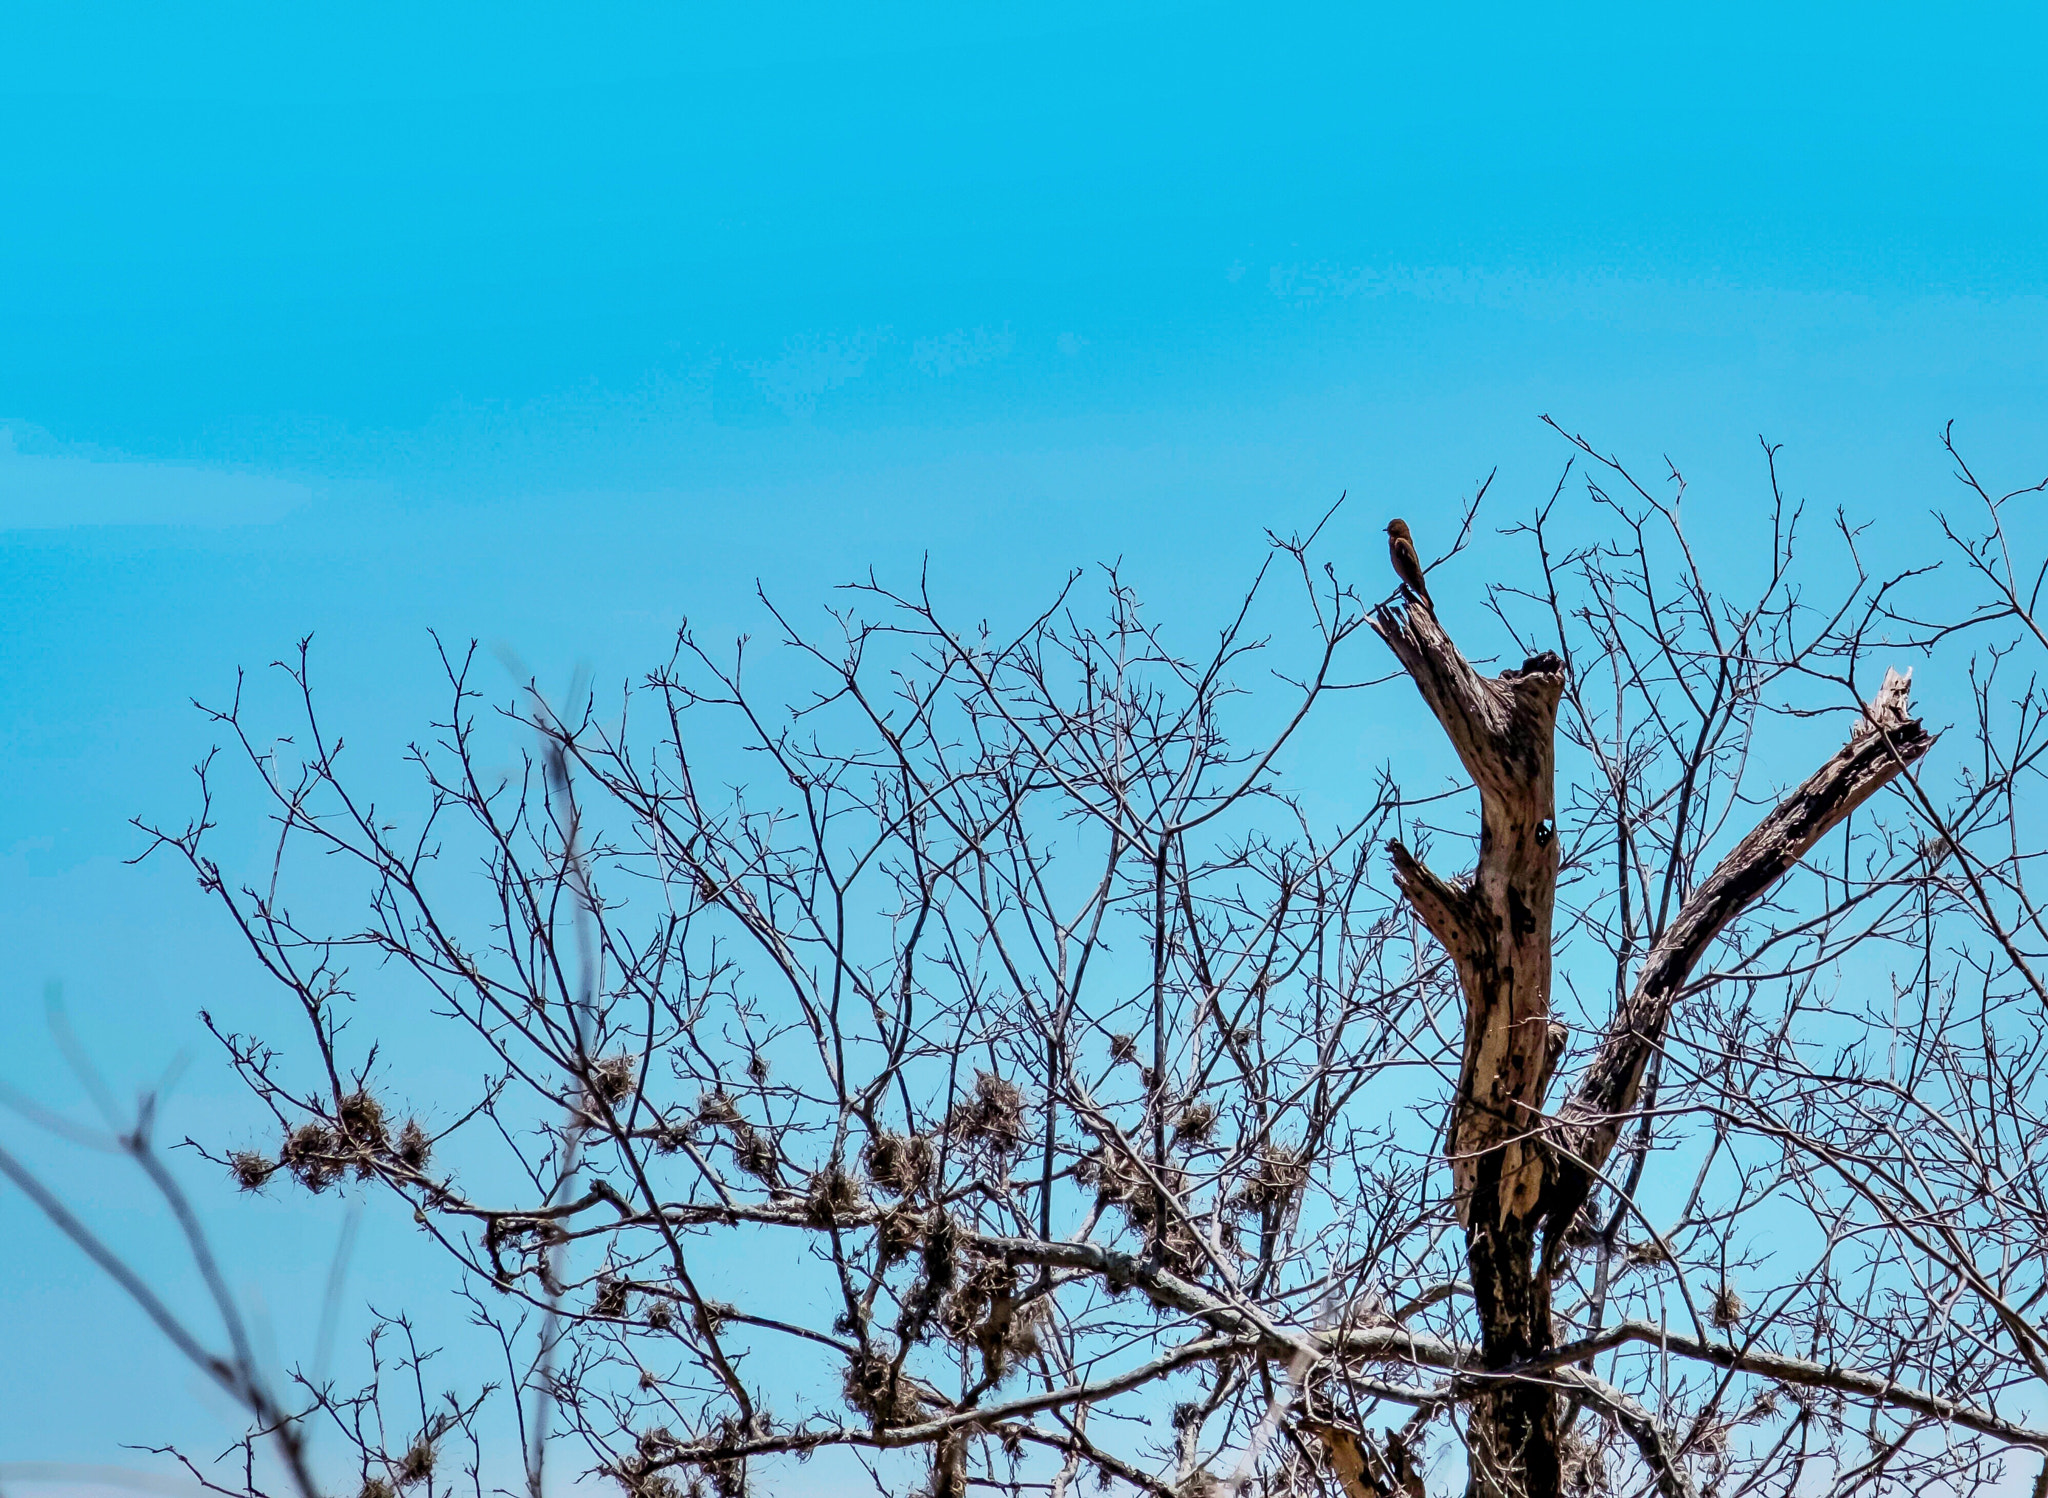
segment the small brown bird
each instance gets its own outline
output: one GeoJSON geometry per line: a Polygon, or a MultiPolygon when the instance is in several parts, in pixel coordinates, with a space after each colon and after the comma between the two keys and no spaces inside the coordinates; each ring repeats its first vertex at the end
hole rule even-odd
{"type": "Polygon", "coordinates": [[[1387,525],[1390,556],[1393,567],[1404,587],[1421,598],[1433,610],[1433,603],[1428,590],[1423,569],[1408,526],[1404,520],[1396,518],[1387,525]]]}

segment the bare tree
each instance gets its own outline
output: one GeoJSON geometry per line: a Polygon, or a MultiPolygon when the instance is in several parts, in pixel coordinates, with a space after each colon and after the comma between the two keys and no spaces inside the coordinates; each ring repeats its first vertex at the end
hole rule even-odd
{"type": "MultiPolygon", "coordinates": [[[[1157,1494],[1422,1494],[1433,1480],[1485,1495],[1983,1491],[2048,1448],[2041,954],[2029,791],[2048,740],[2040,691],[2013,652],[2041,649],[2026,497],[1967,485],[1977,516],[1940,521],[1954,564],[1868,573],[1863,535],[1838,515],[1818,567],[1768,448],[1764,546],[1724,588],[1682,523],[1682,480],[1651,487],[1572,437],[1579,472],[1515,528],[1529,566],[1458,629],[1523,663],[1483,675],[1420,590],[1371,607],[1301,540],[1284,541],[1208,650],[1178,649],[1114,572],[1095,608],[1079,582],[1014,633],[958,628],[927,591],[859,585],[822,639],[771,609],[781,649],[720,655],[684,632],[674,659],[613,705],[524,696],[481,720],[472,651],[445,652],[450,711],[413,755],[427,799],[406,816],[372,805],[319,713],[305,650],[283,669],[297,701],[292,739],[266,738],[239,697],[213,716],[276,828],[260,879],[231,878],[211,853],[218,771],[202,766],[202,815],[156,837],[190,864],[297,1012],[295,1040],[212,1026],[281,1142],[204,1148],[248,1188],[377,1183],[447,1251],[505,1373],[505,1405],[535,1498],[554,1473],[604,1472],[641,1498],[748,1491],[791,1459],[864,1464],[880,1492],[1075,1491],[1082,1479],[1157,1494]],[[1463,766],[1437,784],[1419,743],[1365,788],[1292,784],[1311,725],[1401,707],[1407,677],[1463,766]],[[403,1046],[429,1031],[439,1055],[475,1061],[476,1091],[404,1113],[403,1046]],[[1972,718],[1945,752],[1911,712],[1908,665],[1966,678],[1972,718]],[[354,1034],[349,1019],[386,1000],[413,1006],[406,1023],[354,1034]]],[[[407,1444],[351,1438],[366,1495],[424,1479],[443,1430],[473,1431],[477,1405],[457,1399],[407,1444]]],[[[349,1408],[309,1382],[305,1421],[349,1408]]]]}
{"type": "MultiPolygon", "coordinates": [[[[363,1493],[390,1495],[393,1478],[409,1488],[426,1482],[424,1498],[431,1498],[437,1453],[467,1443],[469,1460],[464,1469],[474,1492],[482,1466],[474,1418],[491,1392],[488,1387],[465,1404],[450,1397],[443,1408],[430,1408],[419,1374],[426,1360],[405,1316],[376,1317],[366,1339],[370,1380],[351,1394],[325,1380],[326,1346],[358,1217],[348,1216],[333,1266],[311,1373],[294,1372],[285,1391],[257,1346],[252,1317],[233,1292],[194,1204],[157,1148],[158,1091],[144,1091],[126,1116],[63,1014],[60,985],[51,983],[47,997],[52,1034],[102,1117],[103,1130],[79,1125],[0,1083],[0,1103],[45,1131],[91,1149],[121,1154],[136,1165],[175,1223],[226,1339],[226,1351],[215,1351],[134,1265],[74,1213],[14,1152],[0,1146],[0,1173],[144,1313],[174,1350],[245,1413],[252,1423],[217,1461],[204,1465],[173,1445],[146,1449],[173,1460],[206,1491],[231,1495],[256,1493],[259,1461],[269,1459],[289,1491],[301,1498],[320,1498],[308,1446],[318,1426],[332,1421],[353,1452],[363,1493]],[[410,1381],[420,1400],[416,1427],[384,1384],[387,1364],[410,1381]],[[395,1335],[406,1349],[394,1362],[381,1349],[395,1335]]],[[[87,1471],[90,1479],[120,1481],[120,1475],[87,1471]]],[[[255,1165],[243,1156],[244,1186],[255,1165]]]]}

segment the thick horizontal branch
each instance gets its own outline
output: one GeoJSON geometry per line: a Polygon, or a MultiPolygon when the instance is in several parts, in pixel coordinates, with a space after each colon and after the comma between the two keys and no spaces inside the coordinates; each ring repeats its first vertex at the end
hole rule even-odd
{"type": "MultiPolygon", "coordinates": [[[[982,1253],[1025,1263],[1087,1271],[1133,1287],[1160,1306],[1196,1316],[1225,1335],[1215,1347],[1287,1358],[1305,1349],[1346,1360],[1407,1363],[1489,1382],[1550,1375],[1577,1386],[1583,1378],[1571,1365],[1628,1343],[1647,1343],[1672,1354],[1792,1385],[1826,1388],[1930,1416],[2014,1444],[2048,1448],[2048,1433],[1875,1374],[1690,1337],[1651,1323],[1629,1321],[1513,1368],[1480,1373],[1477,1351],[1465,1344],[1396,1326],[1356,1327],[1321,1335],[1285,1329],[1260,1331],[1261,1321],[1218,1296],[1138,1258],[1088,1243],[1048,1242],[961,1231],[961,1241],[982,1253]]],[[[793,1213],[774,1219],[798,1227],[815,1226],[793,1213]]],[[[1418,1400],[1431,1396],[1428,1390],[1403,1391],[1418,1400]]]]}
{"type": "MultiPolygon", "coordinates": [[[[1416,1406],[1469,1397],[1480,1389],[1507,1381],[1543,1380],[1573,1390],[1624,1427],[1653,1471],[1663,1498],[1690,1498],[1695,1490],[1669,1433],[1632,1396],[1572,1365],[1627,1344],[1644,1344],[1662,1352],[1795,1387],[1825,1389],[1921,1415],[2012,1445],[2048,1451],[2048,1433],[1977,1407],[1858,1370],[1693,1338],[1650,1323],[1630,1321],[1509,1370],[1478,1371],[1475,1350],[1442,1339],[1385,1328],[1358,1329],[1314,1339],[1322,1355],[1376,1362],[1400,1361],[1456,1374],[1454,1382],[1424,1388],[1346,1375],[1363,1393],[1416,1406]]],[[[1050,1389],[889,1429],[801,1428],[712,1445],[678,1448],[659,1457],[656,1466],[812,1450],[835,1444],[894,1450],[929,1445],[960,1429],[985,1429],[1045,1411],[1087,1404],[1139,1389],[1184,1367],[1246,1354],[1291,1355],[1294,1348],[1256,1336],[1200,1339],[1103,1379],[1050,1389]]]]}
{"type": "Polygon", "coordinates": [[[1907,1410],[2010,1444],[2048,1450],[2048,1431],[2031,1427],[1957,1400],[1918,1389],[1877,1374],[1810,1361],[1765,1350],[1703,1340],[1652,1323],[1628,1320],[1597,1335],[1559,1348],[1526,1365],[1486,1376],[1531,1377],[1631,1344],[1644,1344],[1669,1354],[1793,1386],[1826,1389],[1888,1407],[1907,1410]]]}
{"type": "Polygon", "coordinates": [[[1095,1402],[1145,1386],[1180,1368],[1248,1351],[1250,1347],[1237,1339],[1223,1338],[1193,1342],[1101,1380],[1038,1391],[992,1405],[972,1407],[914,1424],[873,1429],[843,1428],[796,1428],[714,1445],[677,1447],[650,1464],[649,1470],[685,1462],[726,1461],[749,1456],[799,1452],[834,1445],[854,1445],[880,1450],[930,1445],[959,1430],[981,1429],[1048,1410],[1095,1402]]]}
{"type": "MultiPolygon", "coordinates": [[[[1515,1381],[1546,1380],[1572,1389],[1623,1425],[1656,1472],[1664,1498],[1684,1498],[1692,1491],[1667,1437],[1650,1414],[1628,1396],[1573,1365],[1627,1344],[1642,1344],[1676,1356],[1798,1387],[1823,1388],[1922,1415],[2010,1444],[2048,1451],[2048,1431],[1869,1372],[1700,1339],[1650,1323],[1630,1321],[1509,1367],[1485,1370],[1477,1347],[1395,1325],[1353,1327],[1323,1334],[1289,1328],[1134,1256],[1095,1244],[1015,1238],[962,1229],[958,1241],[981,1255],[1099,1275],[1112,1284],[1129,1286],[1158,1306],[1197,1318],[1215,1334],[1114,1376],[879,1432],[846,1430],[776,1433],[713,1448],[692,1448],[677,1458],[715,1460],[844,1444],[901,1447],[928,1443],[953,1430],[1108,1397],[1194,1363],[1243,1354],[1289,1360],[1304,1352],[1348,1364],[1399,1364],[1449,1375],[1452,1382],[1408,1386],[1345,1372],[1362,1393],[1402,1403],[1421,1404],[1468,1398],[1482,1388],[1515,1381]]],[[[669,1208],[671,1219],[742,1221],[807,1231],[825,1231],[799,1208],[742,1207],[733,1210],[669,1208]]],[[[870,1208],[841,1215],[838,1228],[874,1224],[883,1214],[870,1208]]],[[[1434,1298],[1464,1289],[1448,1284],[1434,1298]]]]}

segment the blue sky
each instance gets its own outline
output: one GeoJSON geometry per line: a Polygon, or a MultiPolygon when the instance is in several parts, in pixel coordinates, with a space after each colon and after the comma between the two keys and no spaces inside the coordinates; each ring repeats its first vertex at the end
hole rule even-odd
{"type": "MultiPolygon", "coordinates": [[[[975,7],[385,6],[0,8],[0,727],[9,773],[0,784],[0,1031],[12,1083],[77,1107],[42,1023],[49,977],[112,1076],[132,1086],[189,1050],[178,1130],[240,1117],[192,1015],[260,997],[216,922],[168,865],[132,867],[131,815],[178,818],[207,732],[188,707],[314,632],[332,712],[376,754],[403,744],[435,704],[427,627],[507,645],[549,680],[621,678],[654,662],[685,613],[715,637],[749,626],[753,584],[807,606],[868,565],[903,577],[928,554],[942,588],[993,612],[1033,603],[1072,566],[1121,558],[1148,597],[1197,614],[1255,566],[1264,530],[1301,527],[1349,490],[1336,541],[1367,567],[1388,513],[1428,523],[1497,464],[1504,505],[1546,494],[1565,455],[1542,412],[1659,472],[1668,453],[1705,504],[1752,513],[1759,434],[1781,442],[1795,492],[1901,528],[1946,493],[1937,432],[1950,417],[1984,467],[2036,478],[2048,454],[2048,138],[2041,13],[2020,7],[1601,9],[1034,6],[1008,17],[975,7]]],[[[4,1194],[0,1299],[18,1355],[0,1362],[0,1462],[126,1463],[118,1443],[223,1427],[143,1326],[4,1194]]],[[[334,1205],[257,1209],[207,1198],[286,1347],[299,1346],[339,1219],[334,1205]]],[[[163,1224],[86,1163],[0,1123],[142,1259],[170,1264],[163,1224]]],[[[396,1281],[408,1251],[401,1225],[368,1225],[359,1272],[396,1281]]],[[[1449,591],[1477,592],[1487,549],[1449,591]]]]}

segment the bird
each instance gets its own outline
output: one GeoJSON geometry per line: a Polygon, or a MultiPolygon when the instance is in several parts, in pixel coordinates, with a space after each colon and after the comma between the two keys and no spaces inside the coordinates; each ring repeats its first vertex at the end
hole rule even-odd
{"type": "Polygon", "coordinates": [[[1404,587],[1421,598],[1433,610],[1433,603],[1428,590],[1423,569],[1409,527],[1404,520],[1397,518],[1389,522],[1387,529],[1391,562],[1396,573],[1404,587]]]}

